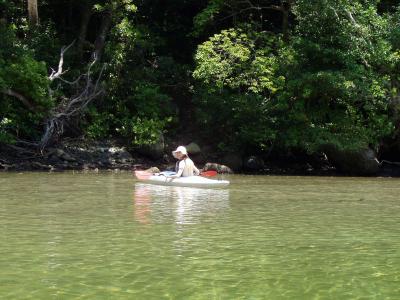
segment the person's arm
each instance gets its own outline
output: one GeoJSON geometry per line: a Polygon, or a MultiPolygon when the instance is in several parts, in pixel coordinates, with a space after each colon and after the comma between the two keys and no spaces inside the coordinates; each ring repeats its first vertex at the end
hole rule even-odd
{"type": "Polygon", "coordinates": [[[170,178],[178,178],[182,176],[184,170],[185,164],[183,160],[179,162],[178,169],[177,173],[175,175],[167,176],[170,178]]]}
{"type": "Polygon", "coordinates": [[[200,172],[198,168],[193,164],[194,175],[198,176],[199,174],[200,176],[200,172]]]}

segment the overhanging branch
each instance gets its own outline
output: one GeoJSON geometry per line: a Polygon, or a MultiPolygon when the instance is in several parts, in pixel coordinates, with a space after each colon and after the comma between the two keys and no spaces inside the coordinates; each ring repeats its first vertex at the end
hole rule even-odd
{"type": "Polygon", "coordinates": [[[28,109],[34,112],[36,112],[35,106],[34,106],[28,98],[18,92],[15,91],[11,89],[6,89],[0,92],[3,93],[3,94],[14,97],[21,101],[28,109]]]}

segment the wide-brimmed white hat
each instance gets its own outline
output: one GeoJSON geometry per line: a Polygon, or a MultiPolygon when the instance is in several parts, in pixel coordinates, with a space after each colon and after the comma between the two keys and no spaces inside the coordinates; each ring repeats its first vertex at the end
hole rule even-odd
{"type": "Polygon", "coordinates": [[[187,155],[188,154],[187,151],[186,147],[182,146],[178,146],[176,150],[174,151],[172,151],[172,154],[175,158],[177,156],[175,155],[179,152],[183,154],[183,155],[187,155]]]}

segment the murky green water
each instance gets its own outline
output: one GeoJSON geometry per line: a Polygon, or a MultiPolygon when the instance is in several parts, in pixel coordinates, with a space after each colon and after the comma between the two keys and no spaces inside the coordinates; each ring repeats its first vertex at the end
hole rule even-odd
{"type": "Polygon", "coordinates": [[[212,190],[153,186],[136,183],[129,174],[49,174],[39,173],[13,174],[1,173],[0,179],[0,299],[400,299],[400,179],[391,179],[241,176],[231,177],[232,185],[228,190],[212,190]]]}

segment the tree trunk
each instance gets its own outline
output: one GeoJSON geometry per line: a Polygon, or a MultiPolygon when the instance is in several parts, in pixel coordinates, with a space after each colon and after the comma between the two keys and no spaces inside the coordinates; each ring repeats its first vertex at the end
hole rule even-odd
{"type": "Polygon", "coordinates": [[[33,26],[39,25],[38,5],[38,4],[37,0],[28,0],[28,17],[30,25],[33,26]]]}
{"type": "Polygon", "coordinates": [[[281,6],[282,8],[282,29],[284,41],[288,42],[289,40],[289,14],[291,9],[292,3],[292,1],[290,0],[286,0],[288,1],[283,1],[281,6]]]}
{"type": "Polygon", "coordinates": [[[99,32],[94,44],[95,48],[95,50],[93,56],[93,60],[97,60],[96,61],[100,60],[105,44],[106,38],[112,23],[112,12],[110,11],[106,11],[104,17],[102,18],[102,22],[100,26],[99,32]]]}
{"type": "Polygon", "coordinates": [[[88,25],[90,21],[93,12],[90,6],[86,4],[87,5],[82,5],[81,10],[81,20],[79,34],[77,44],[77,48],[79,55],[81,59],[83,55],[83,47],[86,40],[88,25]]]}

